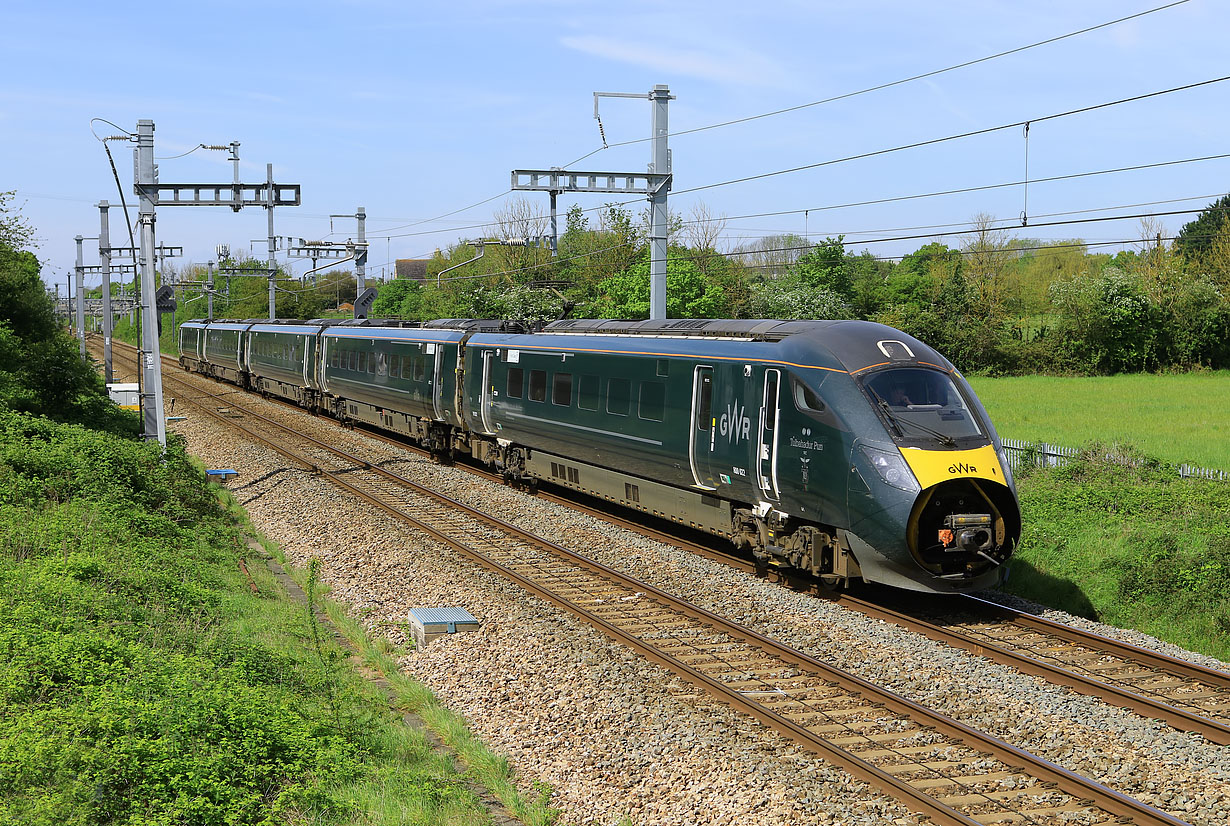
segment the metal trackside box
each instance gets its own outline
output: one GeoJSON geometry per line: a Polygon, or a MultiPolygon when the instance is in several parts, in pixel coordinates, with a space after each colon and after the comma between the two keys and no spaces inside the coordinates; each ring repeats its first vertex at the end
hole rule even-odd
{"type": "Polygon", "coordinates": [[[480,628],[480,622],[462,607],[440,607],[436,608],[410,608],[408,621],[417,646],[421,648],[427,643],[443,635],[457,633],[475,631],[480,628]]]}

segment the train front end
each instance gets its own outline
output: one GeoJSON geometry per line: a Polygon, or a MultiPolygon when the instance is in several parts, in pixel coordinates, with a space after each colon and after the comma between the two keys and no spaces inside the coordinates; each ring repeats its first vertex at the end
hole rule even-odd
{"type": "Polygon", "coordinates": [[[849,541],[866,579],[909,589],[936,591],[966,591],[992,587],[1002,581],[1008,562],[1020,539],[1021,518],[1014,482],[1001,444],[985,412],[966,380],[945,363],[919,363],[916,358],[893,359],[856,377],[863,394],[880,423],[882,436],[873,429],[854,444],[849,541]]]}

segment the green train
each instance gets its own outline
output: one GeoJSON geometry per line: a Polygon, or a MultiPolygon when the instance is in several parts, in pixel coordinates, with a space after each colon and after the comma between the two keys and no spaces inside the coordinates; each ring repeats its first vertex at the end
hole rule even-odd
{"type": "Polygon", "coordinates": [[[389,321],[187,322],[179,333],[183,367],[334,416],[409,436],[442,457],[470,456],[522,484],[552,483],[727,538],[765,564],[806,570],[835,586],[855,578],[913,590],[954,593],[997,585],[1021,536],[1020,511],[1012,475],[995,429],[969,385],[952,364],[926,344],[890,327],[861,321],[695,320],[635,321],[563,320],[533,331],[496,321],[450,319],[421,324],[389,321]]]}

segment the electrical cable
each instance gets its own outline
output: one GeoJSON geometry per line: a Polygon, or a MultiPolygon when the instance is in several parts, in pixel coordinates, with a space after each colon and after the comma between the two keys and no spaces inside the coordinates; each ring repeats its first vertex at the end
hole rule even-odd
{"type": "MultiPolygon", "coordinates": [[[[1112,26],[1184,4],[1190,0],[1178,0],[1170,3],[1103,23],[990,55],[894,81],[808,103],[695,128],[668,133],[667,138],[710,130],[770,117],[842,100],[876,91],[894,87],[1025,51],[1112,26]]],[[[608,145],[604,145],[563,166],[564,169],[605,149],[645,142],[654,139],[650,137],[628,140],[608,145]]]]}
{"type": "Polygon", "coordinates": [[[1006,129],[1021,127],[1026,123],[1036,123],[1094,111],[1119,105],[1201,87],[1230,80],[1230,75],[1207,80],[1056,113],[1014,122],[917,142],[769,172],[673,191],[673,195],[678,195],[763,179],[897,152],[987,134],[1006,129]]]}
{"type": "MultiPolygon", "coordinates": [[[[437,221],[443,218],[467,211],[502,197],[511,193],[513,190],[509,189],[500,193],[468,206],[430,218],[399,226],[387,228],[384,232],[390,232],[393,230],[416,226],[426,223],[437,221]]],[[[403,235],[382,235],[369,235],[368,238],[381,238],[404,237],[403,235]]],[[[458,229],[465,229],[470,227],[461,227],[458,229]]]]}
{"type": "Polygon", "coordinates": [[[207,148],[205,144],[198,144],[197,146],[183,153],[172,156],[156,156],[154,160],[169,160],[181,158],[198,151],[203,148],[207,148]]]}
{"type": "MultiPolygon", "coordinates": [[[[746,240],[777,236],[794,235],[807,239],[815,237],[830,237],[915,231],[925,229],[941,229],[964,226],[976,228],[968,231],[978,231],[973,221],[952,222],[953,223],[867,230],[820,231],[798,234],[791,230],[775,229],[758,230],[762,235],[726,235],[726,240],[735,239],[746,240]]],[[[1121,209],[1137,208],[1190,201],[1207,201],[1221,197],[1227,193],[1215,193],[1207,195],[1186,197],[1060,212],[1036,214],[1034,218],[1045,218],[1121,209]]],[[[988,230],[1005,231],[1016,226],[1016,219],[1011,218],[993,219],[990,223],[1003,226],[987,226],[988,230]]]]}
{"type": "MultiPolygon", "coordinates": [[[[815,211],[823,211],[873,205],[941,196],[967,193],[1020,186],[1024,181],[1010,181],[1000,183],[955,189],[861,201],[799,209],[731,216],[724,216],[723,220],[739,220],[747,218],[772,217],[815,211]]],[[[1030,183],[1037,184],[1148,169],[1230,158],[1230,153],[1220,154],[1115,168],[1032,179],[1030,183]]],[[[704,221],[682,221],[684,225],[700,223],[704,221]]]]}

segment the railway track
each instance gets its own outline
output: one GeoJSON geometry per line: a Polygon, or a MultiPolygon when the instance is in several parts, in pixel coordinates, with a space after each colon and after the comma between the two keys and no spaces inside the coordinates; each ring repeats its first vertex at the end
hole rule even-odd
{"type": "Polygon", "coordinates": [[[237,404],[234,390],[221,395],[200,389],[204,379],[178,376],[170,370],[163,380],[184,390],[174,394],[211,417],[412,526],[586,622],[702,688],[727,705],[745,713],[939,823],[1105,823],[1180,824],[1173,817],[948,718],[681,599],[454,500],[354,454],[237,404]]]}

